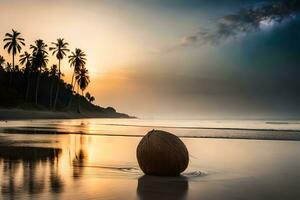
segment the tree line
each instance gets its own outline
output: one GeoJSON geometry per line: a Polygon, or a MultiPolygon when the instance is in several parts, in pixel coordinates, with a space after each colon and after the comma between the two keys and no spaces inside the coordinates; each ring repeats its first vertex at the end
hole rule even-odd
{"type": "MultiPolygon", "coordinates": [[[[56,110],[59,101],[60,107],[66,108],[70,107],[75,96],[80,96],[80,90],[82,98],[86,89],[90,82],[89,72],[86,66],[86,53],[77,47],[72,53],[68,47],[69,43],[62,38],[58,39],[49,46],[41,39],[39,39],[29,46],[30,52],[26,51],[22,52],[22,48],[26,46],[25,41],[20,32],[13,30],[9,33],[6,33],[3,40],[4,44],[4,48],[12,58],[12,63],[8,62],[0,54],[0,81],[1,85],[0,92],[3,93],[1,97],[10,97],[5,102],[9,104],[10,100],[18,99],[18,102],[33,103],[36,105],[41,105],[46,106],[51,109],[56,110]],[[62,78],[64,75],[61,70],[61,63],[63,59],[68,59],[69,64],[73,71],[71,83],[66,83],[62,78]],[[49,54],[56,57],[57,63],[48,67],[49,54]]],[[[90,102],[94,101],[95,99],[88,91],[84,97],[90,102]]]]}

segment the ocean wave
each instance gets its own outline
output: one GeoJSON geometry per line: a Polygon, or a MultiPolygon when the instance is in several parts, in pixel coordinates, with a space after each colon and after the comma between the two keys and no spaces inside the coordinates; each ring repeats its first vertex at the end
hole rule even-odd
{"type": "MultiPolygon", "coordinates": [[[[254,131],[282,131],[295,132],[299,132],[300,134],[300,128],[298,129],[287,129],[269,128],[251,128],[233,127],[212,127],[194,126],[171,126],[153,125],[145,125],[127,124],[114,124],[105,123],[101,124],[96,124],[98,125],[115,126],[126,127],[130,127],[149,128],[158,128],[177,129],[186,129],[213,130],[235,130],[254,131]]],[[[285,124],[299,124],[297,123],[288,123],[288,122],[285,124]]],[[[268,123],[277,123],[275,122],[265,122],[268,123]]]]}
{"type": "Polygon", "coordinates": [[[190,178],[195,178],[205,176],[207,175],[207,173],[199,171],[189,171],[191,172],[186,172],[182,173],[182,177],[183,176],[189,179],[190,178]]]}
{"type": "Polygon", "coordinates": [[[119,171],[131,173],[135,173],[141,171],[138,168],[134,167],[121,167],[107,166],[91,165],[85,165],[77,164],[73,164],[73,167],[91,168],[95,168],[102,169],[110,170],[119,171]]]}
{"type": "Polygon", "coordinates": [[[269,122],[265,122],[266,124],[279,125],[296,125],[300,124],[300,122],[293,122],[279,121],[271,121],[269,122]]]}

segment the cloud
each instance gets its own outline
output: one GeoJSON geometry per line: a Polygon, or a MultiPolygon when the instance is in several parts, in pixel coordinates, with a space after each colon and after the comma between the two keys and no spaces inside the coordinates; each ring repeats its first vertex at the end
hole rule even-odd
{"type": "Polygon", "coordinates": [[[197,32],[193,34],[183,37],[180,42],[175,45],[164,50],[165,51],[170,51],[189,46],[197,47],[205,44],[216,45],[229,39],[233,39],[251,32],[261,31],[267,28],[272,27],[275,25],[281,24],[286,21],[295,18],[296,14],[300,9],[300,0],[286,0],[277,2],[269,3],[263,3],[257,4],[249,8],[244,8],[240,10],[236,13],[229,14],[222,17],[217,20],[216,26],[212,29],[201,29],[197,32]]]}

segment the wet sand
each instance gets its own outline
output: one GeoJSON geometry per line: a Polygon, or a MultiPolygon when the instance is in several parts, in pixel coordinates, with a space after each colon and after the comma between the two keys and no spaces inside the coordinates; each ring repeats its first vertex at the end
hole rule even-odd
{"type": "MultiPolygon", "coordinates": [[[[300,142],[296,141],[229,139],[195,138],[182,138],[190,153],[190,163],[188,169],[179,177],[160,177],[144,176],[138,166],[135,156],[136,147],[141,137],[68,134],[56,134],[55,130],[61,130],[65,121],[56,120],[56,128],[52,126],[53,134],[16,134],[0,132],[0,191],[3,199],[119,199],[176,199],[180,200],[187,199],[206,199],[210,200],[225,199],[262,199],[300,199],[300,192],[298,188],[300,181],[300,142]]],[[[89,123],[76,120],[68,123],[67,129],[74,127],[88,133],[93,129],[92,125],[99,123],[90,119],[89,123]]],[[[25,126],[29,129],[37,129],[38,124],[42,127],[49,125],[41,122],[17,122],[10,127],[25,126]]],[[[117,131],[115,127],[104,126],[102,132],[117,131]]],[[[135,132],[135,129],[120,127],[120,131],[135,132]]],[[[101,127],[96,128],[99,132],[101,127]]]]}

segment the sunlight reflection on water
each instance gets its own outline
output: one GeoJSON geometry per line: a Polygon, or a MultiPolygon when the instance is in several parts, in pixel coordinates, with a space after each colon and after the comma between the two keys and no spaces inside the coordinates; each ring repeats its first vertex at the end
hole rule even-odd
{"type": "MultiPolygon", "coordinates": [[[[102,120],[85,120],[21,121],[7,123],[1,130],[9,129],[11,132],[0,133],[0,186],[1,194],[4,199],[128,199],[225,199],[241,198],[246,199],[264,199],[267,195],[271,199],[297,199],[300,195],[299,191],[295,187],[300,184],[300,159],[299,155],[300,149],[300,143],[296,141],[272,141],[252,140],[208,139],[182,138],[188,148],[190,155],[190,163],[188,168],[181,177],[163,178],[144,176],[139,169],[135,155],[136,147],[141,137],[100,136],[85,134],[56,134],[60,132],[77,131],[85,133],[90,133],[94,131],[116,133],[120,132],[135,135],[144,135],[150,127],[137,127],[98,125],[102,120]],[[50,134],[40,134],[40,129],[46,129],[50,134]],[[25,126],[28,134],[21,134],[25,126]]],[[[186,135],[191,134],[188,130],[182,129],[176,133],[186,135]]],[[[116,123],[121,123],[117,119],[116,123]]]]}

